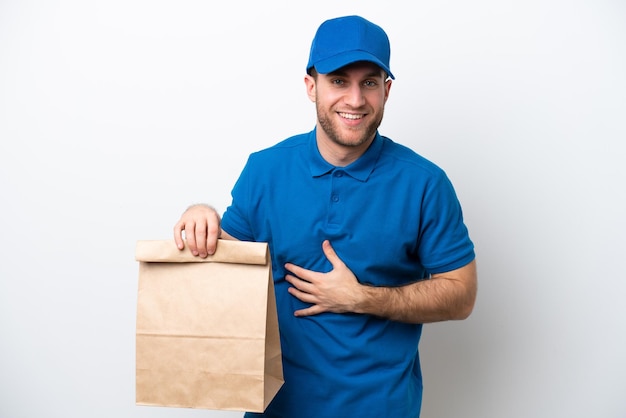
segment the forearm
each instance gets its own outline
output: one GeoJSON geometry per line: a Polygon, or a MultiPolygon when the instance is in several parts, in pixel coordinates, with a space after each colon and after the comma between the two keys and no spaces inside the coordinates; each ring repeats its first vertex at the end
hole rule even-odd
{"type": "Polygon", "coordinates": [[[459,320],[467,318],[472,312],[476,295],[476,271],[474,261],[466,266],[448,274],[435,275],[433,278],[398,287],[383,287],[363,286],[360,300],[355,308],[355,312],[382,317],[401,322],[416,323],[426,323],[450,320],[459,320]]]}

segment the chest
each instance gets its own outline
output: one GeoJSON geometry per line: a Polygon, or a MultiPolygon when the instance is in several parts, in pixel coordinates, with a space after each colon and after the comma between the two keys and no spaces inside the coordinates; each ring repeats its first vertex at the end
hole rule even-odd
{"type": "Polygon", "coordinates": [[[364,181],[354,178],[342,170],[335,170],[321,177],[305,176],[298,181],[275,183],[259,190],[255,224],[260,225],[258,240],[270,242],[278,275],[282,266],[287,261],[319,272],[332,269],[321,249],[322,242],[328,238],[340,257],[362,280],[375,284],[399,284],[414,280],[416,275],[420,276],[421,266],[416,251],[419,238],[422,191],[406,182],[396,181],[392,178],[380,178],[374,175],[364,181]]]}

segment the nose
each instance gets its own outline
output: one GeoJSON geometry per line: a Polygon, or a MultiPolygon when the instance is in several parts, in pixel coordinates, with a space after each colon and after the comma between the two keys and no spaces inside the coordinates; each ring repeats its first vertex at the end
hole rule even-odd
{"type": "Polygon", "coordinates": [[[362,106],[365,102],[365,97],[363,93],[361,84],[356,84],[351,85],[347,91],[345,97],[345,102],[352,107],[356,108],[362,106]]]}

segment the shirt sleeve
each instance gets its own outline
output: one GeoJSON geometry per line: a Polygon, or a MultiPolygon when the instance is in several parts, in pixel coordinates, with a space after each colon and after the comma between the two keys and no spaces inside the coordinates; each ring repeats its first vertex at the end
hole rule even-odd
{"type": "Polygon", "coordinates": [[[232,199],[223,216],[221,224],[222,229],[235,238],[244,241],[254,241],[254,232],[249,214],[250,212],[251,199],[250,189],[251,185],[250,181],[251,163],[249,158],[231,192],[232,199]]]}
{"type": "Polygon", "coordinates": [[[462,209],[452,184],[444,172],[442,171],[439,176],[435,176],[428,185],[423,201],[421,225],[418,248],[418,254],[428,273],[442,273],[460,268],[472,261],[475,257],[474,246],[469,236],[468,230],[464,222],[462,209]]]}

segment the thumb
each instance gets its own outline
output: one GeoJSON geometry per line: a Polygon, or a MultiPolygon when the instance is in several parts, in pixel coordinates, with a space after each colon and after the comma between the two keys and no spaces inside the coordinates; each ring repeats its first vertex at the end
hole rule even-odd
{"type": "Polygon", "coordinates": [[[344,264],[335,251],[331,244],[329,240],[325,240],[322,245],[323,249],[323,251],[326,257],[330,262],[334,268],[340,267],[344,265],[344,264]]]}

